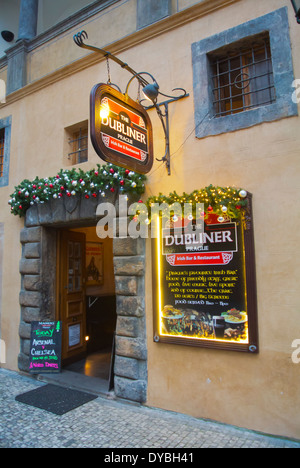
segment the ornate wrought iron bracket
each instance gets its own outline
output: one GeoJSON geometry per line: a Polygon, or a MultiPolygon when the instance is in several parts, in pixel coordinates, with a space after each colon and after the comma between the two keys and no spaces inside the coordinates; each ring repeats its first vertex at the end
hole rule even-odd
{"type": "MultiPolygon", "coordinates": [[[[136,78],[145,91],[145,87],[152,87],[152,95],[149,99],[152,101],[152,105],[148,106],[141,103],[145,100],[143,99],[138,102],[147,110],[155,108],[162,124],[165,136],[165,155],[160,159],[156,159],[165,163],[168,171],[168,175],[171,175],[170,158],[170,146],[169,123],[169,119],[168,104],[189,96],[183,88],[176,88],[172,90],[173,92],[178,91],[183,91],[179,96],[170,96],[159,91],[159,87],[156,81],[150,73],[144,72],[137,72],[130,67],[126,62],[124,62],[110,52],[106,50],[89,45],[84,43],[84,40],[89,38],[87,32],[83,30],[83,31],[76,33],[73,37],[75,44],[80,47],[103,55],[107,60],[110,59],[116,63],[122,68],[126,70],[133,75],[126,87],[125,95],[127,95],[130,83],[136,78]],[[157,102],[158,94],[171,99],[158,103],[157,102]],[[154,83],[154,86],[145,79],[144,75],[150,76],[154,83]],[[164,106],[164,114],[159,107],[164,106]],[[153,89],[157,92],[153,95],[153,89]]],[[[113,86],[119,87],[110,83],[113,86]]]]}
{"type": "MultiPolygon", "coordinates": [[[[165,152],[164,156],[160,159],[156,158],[157,161],[161,161],[165,163],[169,175],[171,175],[171,158],[170,149],[169,126],[169,112],[168,108],[169,104],[190,95],[186,93],[178,97],[175,97],[157,104],[155,102],[152,106],[146,107],[144,106],[146,110],[150,109],[155,108],[160,119],[164,130],[165,136],[165,152]],[[164,108],[164,114],[160,108],[162,105],[164,108]]],[[[177,90],[182,88],[176,88],[177,90]]],[[[172,90],[175,91],[175,89],[172,90]]]]}

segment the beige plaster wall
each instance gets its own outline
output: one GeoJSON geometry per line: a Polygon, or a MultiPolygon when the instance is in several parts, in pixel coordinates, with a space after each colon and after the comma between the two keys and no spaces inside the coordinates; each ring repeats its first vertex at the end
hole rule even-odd
{"type": "MultiPolygon", "coordinates": [[[[295,77],[300,77],[300,63],[298,51],[300,44],[300,31],[288,0],[243,0],[225,8],[140,43],[118,55],[135,69],[148,71],[156,77],[163,92],[169,93],[175,87],[183,87],[190,93],[189,97],[170,106],[171,162],[171,176],[167,175],[166,169],[156,160],[150,174],[145,197],[162,191],[168,193],[176,189],[178,193],[204,187],[209,184],[242,186],[253,194],[258,294],[258,309],[260,344],[260,355],[251,355],[154,343],[152,327],[152,292],[150,239],[147,244],[146,304],[148,341],[148,405],[159,407],[279,435],[300,438],[299,391],[299,365],[293,364],[291,359],[293,339],[300,338],[299,313],[299,264],[296,257],[299,227],[299,149],[300,145],[299,116],[227,134],[196,140],[194,134],[194,113],[191,50],[191,43],[287,5],[289,10],[295,77]]],[[[0,119],[12,114],[12,134],[9,187],[1,188],[1,207],[0,222],[4,222],[4,238],[1,333],[7,347],[7,368],[16,370],[19,347],[18,331],[20,312],[18,297],[20,289],[19,261],[21,257],[19,234],[24,222],[11,216],[7,202],[14,186],[25,178],[53,176],[63,165],[64,128],[89,118],[89,93],[94,84],[107,79],[105,61],[76,72],[13,103],[0,107],[0,119]]],[[[154,111],[149,112],[153,124],[155,157],[160,158],[164,152],[164,137],[160,123],[154,111]]],[[[112,64],[112,80],[124,89],[129,77],[127,72],[112,64]]],[[[100,160],[89,143],[89,162],[80,165],[84,170],[95,166],[100,160]]]]}
{"type": "Polygon", "coordinates": [[[131,0],[128,2],[121,2],[106,9],[101,13],[61,35],[51,41],[51,47],[48,43],[37,48],[30,53],[27,74],[27,81],[30,83],[66,65],[66,63],[70,63],[86,55],[86,51],[75,46],[72,39],[73,35],[83,29],[87,31],[90,39],[86,42],[97,47],[103,47],[103,45],[112,43],[132,33],[136,30],[136,0],[131,0]],[[124,17],[128,18],[128,21],[124,21],[124,17]]]}
{"type": "MultiPolygon", "coordinates": [[[[148,186],[149,194],[157,194],[163,186],[165,192],[176,189],[180,194],[184,190],[188,192],[208,184],[242,186],[254,195],[253,201],[257,271],[260,354],[256,356],[190,348],[154,343],[152,337],[152,317],[151,278],[149,273],[147,286],[149,366],[148,404],[220,421],[261,431],[300,438],[299,401],[299,367],[291,361],[292,341],[300,336],[299,305],[299,288],[300,266],[295,256],[296,241],[299,231],[299,117],[262,124],[252,128],[196,141],[193,134],[185,141],[193,129],[193,102],[191,97],[172,106],[171,129],[171,154],[171,177],[167,176],[165,167],[155,167],[148,186]],[[179,116],[189,116],[182,121],[179,116]]],[[[274,9],[282,6],[282,2],[250,2],[234,5],[212,15],[205,21],[196,21],[187,28],[169,34],[165,41],[160,40],[160,49],[164,55],[168,56],[164,46],[171,50],[171,43],[182,44],[171,56],[165,71],[166,78],[175,86],[174,80],[191,92],[190,57],[187,44],[266,13],[272,4],[274,9]]],[[[290,9],[291,36],[294,55],[295,78],[300,76],[300,64],[295,53],[299,44],[299,28],[290,9]]],[[[152,63],[155,77],[163,70],[152,63]]],[[[162,153],[162,148],[156,140],[156,154],[162,153]]]]}

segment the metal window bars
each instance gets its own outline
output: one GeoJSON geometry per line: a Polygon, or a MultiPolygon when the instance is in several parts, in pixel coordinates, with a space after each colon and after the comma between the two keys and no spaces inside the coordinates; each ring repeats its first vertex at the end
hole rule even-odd
{"type": "Polygon", "coordinates": [[[0,178],[3,177],[4,165],[4,154],[5,136],[5,129],[0,129],[0,178]]]}
{"type": "Polygon", "coordinates": [[[270,45],[268,36],[256,40],[252,44],[235,49],[211,58],[212,76],[213,111],[215,117],[220,117],[245,111],[256,107],[273,103],[276,99],[273,75],[272,63],[270,45]]]}
{"type": "Polygon", "coordinates": [[[80,128],[79,131],[73,133],[73,137],[69,139],[69,143],[73,148],[72,152],[68,153],[68,159],[72,160],[72,164],[77,164],[88,161],[88,130],[86,129],[80,128]]]}

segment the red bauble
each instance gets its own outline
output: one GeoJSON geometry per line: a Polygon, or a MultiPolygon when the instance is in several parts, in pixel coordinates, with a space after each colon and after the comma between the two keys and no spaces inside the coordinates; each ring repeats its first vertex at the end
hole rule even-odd
{"type": "Polygon", "coordinates": [[[115,189],[113,187],[109,190],[113,193],[115,192],[115,189]]]}
{"type": "Polygon", "coordinates": [[[89,195],[87,193],[85,196],[86,199],[89,199],[89,195]]]}
{"type": "Polygon", "coordinates": [[[128,175],[130,171],[127,169],[125,171],[126,176],[127,175],[128,175]]]}
{"type": "Polygon", "coordinates": [[[99,172],[98,174],[98,171],[95,171],[95,175],[98,176],[99,172]]]}
{"type": "Polygon", "coordinates": [[[61,186],[60,190],[63,191],[65,190],[63,186],[61,186]]]}
{"type": "Polygon", "coordinates": [[[121,186],[123,186],[125,182],[123,181],[125,180],[121,180],[120,183],[121,186]]]}
{"type": "Polygon", "coordinates": [[[210,204],[207,209],[208,212],[212,212],[213,210],[212,206],[210,204]]]}
{"type": "Polygon", "coordinates": [[[115,172],[113,168],[111,168],[110,171],[111,174],[115,174],[113,173],[115,172]]]}
{"type": "Polygon", "coordinates": [[[34,189],[36,189],[36,185],[35,184],[31,187],[34,189]]]}
{"type": "Polygon", "coordinates": [[[98,194],[94,193],[91,195],[95,198],[98,196],[96,195],[98,194]]]}
{"type": "Polygon", "coordinates": [[[238,210],[242,209],[241,208],[241,205],[236,205],[235,209],[236,208],[238,210]]]}
{"type": "Polygon", "coordinates": [[[19,205],[19,209],[22,210],[22,205],[19,205]]]}
{"type": "Polygon", "coordinates": [[[68,197],[71,197],[71,193],[69,191],[67,194],[68,197]]]}

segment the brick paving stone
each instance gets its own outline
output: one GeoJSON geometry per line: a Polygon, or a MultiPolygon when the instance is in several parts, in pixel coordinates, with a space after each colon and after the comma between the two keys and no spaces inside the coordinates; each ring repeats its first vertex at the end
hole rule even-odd
{"type": "Polygon", "coordinates": [[[149,448],[165,449],[169,448],[190,449],[210,447],[219,448],[300,448],[300,442],[265,435],[209,421],[194,418],[180,414],[100,397],[61,416],[56,415],[15,401],[15,396],[37,388],[45,384],[26,376],[10,371],[0,369],[0,448],[108,448],[149,448]]]}

